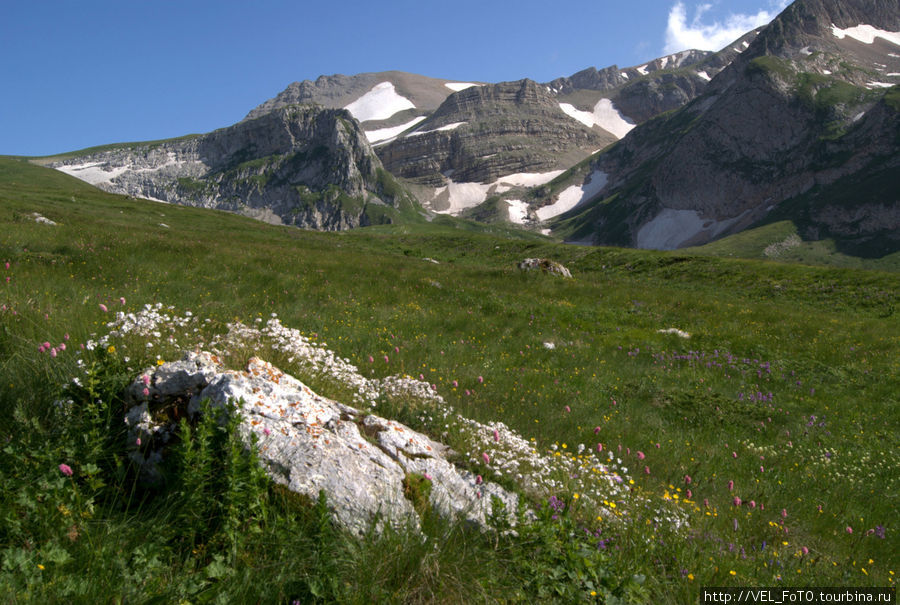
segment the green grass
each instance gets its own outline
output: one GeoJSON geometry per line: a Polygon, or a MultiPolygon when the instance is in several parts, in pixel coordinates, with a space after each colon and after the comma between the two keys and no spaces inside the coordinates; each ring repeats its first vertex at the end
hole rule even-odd
{"type": "MultiPolygon", "coordinates": [[[[5,487],[0,506],[0,592],[11,601],[151,600],[414,602],[590,602],[590,591],[645,602],[693,603],[702,585],[893,586],[897,565],[900,327],[896,316],[900,279],[896,273],[672,253],[576,246],[465,229],[463,220],[324,233],[267,225],[226,213],[147,202],[106,194],[57,172],[11,159],[0,159],[0,344],[0,471],[5,487]],[[628,519],[579,505],[569,487],[553,495],[568,503],[565,515],[522,528],[518,538],[479,533],[429,517],[425,541],[401,531],[359,542],[333,529],[320,507],[267,486],[260,511],[243,519],[209,512],[195,544],[176,537],[199,527],[177,515],[185,490],[132,497],[128,474],[116,463],[117,423],[111,421],[119,386],[158,355],[170,360],[178,352],[160,343],[143,351],[135,343],[96,356],[97,395],[80,397],[75,422],[62,423],[54,405],[75,374],[78,351],[110,318],[98,305],[129,312],[158,301],[212,320],[208,331],[237,318],[246,323],[272,314],[349,359],[368,375],[423,374],[456,411],[483,422],[501,420],[545,451],[556,445],[561,456],[578,457],[576,445],[601,443],[630,469],[634,493],[681,512],[688,524],[680,530],[637,510],[628,519]],[[514,264],[525,257],[551,257],[572,269],[573,280],[519,272],[514,264]],[[37,349],[43,341],[69,345],[55,359],[37,349]],[[74,479],[62,480],[56,466],[65,461],[75,468],[74,479]],[[658,330],[675,327],[690,332],[689,341],[658,330]],[[54,227],[35,223],[33,211],[59,223],[54,227]]],[[[790,231],[781,224],[741,245],[750,252],[790,231]]],[[[325,395],[341,396],[340,386],[303,377],[325,395]]],[[[420,419],[421,428],[439,437],[444,428],[420,419]]],[[[218,494],[212,483],[199,492],[218,494]]]]}

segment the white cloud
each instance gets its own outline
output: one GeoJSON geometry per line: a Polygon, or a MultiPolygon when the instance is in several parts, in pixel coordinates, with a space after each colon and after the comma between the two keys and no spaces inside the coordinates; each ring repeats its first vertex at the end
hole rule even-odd
{"type": "Polygon", "coordinates": [[[669,13],[664,52],[669,53],[690,49],[718,51],[752,29],[768,23],[782,10],[787,6],[789,0],[780,0],[773,2],[774,10],[760,10],[754,14],[730,14],[722,21],[715,21],[711,23],[703,23],[702,18],[712,7],[711,3],[695,5],[693,19],[688,23],[687,10],[683,2],[679,1],[672,7],[669,13]]]}

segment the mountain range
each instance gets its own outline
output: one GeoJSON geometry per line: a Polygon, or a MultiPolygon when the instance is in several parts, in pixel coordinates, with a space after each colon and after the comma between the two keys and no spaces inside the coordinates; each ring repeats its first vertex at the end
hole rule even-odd
{"type": "Polygon", "coordinates": [[[209,133],[150,143],[117,144],[36,160],[110,191],[169,202],[223,209],[306,228],[336,230],[379,223],[428,220],[440,213],[486,222],[505,221],[579,243],[670,249],[699,245],[774,221],[793,221],[800,236],[808,240],[833,239],[841,250],[857,256],[882,256],[900,249],[900,7],[895,0],[797,0],[766,26],[750,32],[718,52],[687,50],[632,67],[590,68],[543,84],[529,80],[496,83],[451,81],[395,71],[331,76],[295,83],[252,110],[238,124],[209,133]]]}

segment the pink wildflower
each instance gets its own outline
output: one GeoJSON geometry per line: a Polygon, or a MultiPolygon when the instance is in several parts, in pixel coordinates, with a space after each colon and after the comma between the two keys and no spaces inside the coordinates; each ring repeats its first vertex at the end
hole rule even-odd
{"type": "Polygon", "coordinates": [[[645,466],[644,469],[644,473],[649,475],[650,474],[650,470],[648,466],[645,466]]]}
{"type": "Polygon", "coordinates": [[[146,387],[145,386],[142,390],[143,396],[148,397],[150,393],[148,388],[146,387]]]}
{"type": "Polygon", "coordinates": [[[146,374],[142,376],[142,379],[141,379],[144,385],[147,386],[149,385],[151,380],[149,375],[146,374]]]}
{"type": "Polygon", "coordinates": [[[733,505],[737,507],[741,506],[742,502],[741,498],[737,496],[736,495],[733,499],[733,505]]]}
{"type": "Polygon", "coordinates": [[[493,432],[494,441],[497,442],[499,442],[499,432],[496,428],[493,432]]]}
{"type": "Polygon", "coordinates": [[[46,341],[43,344],[44,349],[48,351],[52,348],[50,343],[46,341]]]}
{"type": "Polygon", "coordinates": [[[68,341],[70,338],[69,334],[67,333],[65,333],[64,338],[65,341],[68,341]]]}
{"type": "Polygon", "coordinates": [[[571,409],[569,405],[566,405],[565,407],[565,411],[567,412],[571,412],[571,409]]]}
{"type": "Polygon", "coordinates": [[[483,377],[482,376],[478,376],[477,380],[479,383],[483,383],[484,381],[483,377]]]}
{"type": "Polygon", "coordinates": [[[756,503],[754,500],[750,500],[748,504],[751,509],[753,509],[756,507],[756,503]]]}
{"type": "Polygon", "coordinates": [[[432,481],[432,477],[426,472],[427,473],[423,473],[423,477],[427,480],[430,481],[432,481]]]}
{"type": "Polygon", "coordinates": [[[107,313],[108,309],[105,304],[100,303],[99,306],[100,310],[107,313]]]}
{"type": "Polygon", "coordinates": [[[807,555],[809,553],[809,549],[805,546],[803,547],[802,547],[801,551],[803,555],[807,555]]]}
{"type": "Polygon", "coordinates": [[[637,451],[637,455],[638,459],[642,460],[645,459],[645,454],[641,451],[637,451]]]}
{"type": "Polygon", "coordinates": [[[137,437],[136,440],[136,446],[140,447],[141,445],[141,441],[140,437],[137,437]]]}
{"type": "Polygon", "coordinates": [[[693,498],[692,497],[692,491],[689,489],[687,489],[686,492],[686,497],[689,499],[693,498]]]}
{"type": "Polygon", "coordinates": [[[488,464],[490,463],[490,456],[486,453],[482,452],[482,457],[485,463],[488,464]]]}
{"type": "Polygon", "coordinates": [[[692,480],[690,476],[689,475],[685,475],[684,480],[686,484],[691,484],[692,482],[692,480]]]}
{"type": "Polygon", "coordinates": [[[65,343],[62,343],[58,345],[57,348],[59,351],[64,351],[66,350],[66,346],[65,343]]]}
{"type": "Polygon", "coordinates": [[[482,477],[481,475],[477,475],[475,481],[476,485],[480,485],[483,481],[482,477]]]}
{"type": "Polygon", "coordinates": [[[271,434],[271,430],[267,427],[264,427],[263,431],[264,435],[268,436],[271,434]]]}
{"type": "Polygon", "coordinates": [[[125,305],[126,301],[127,300],[123,297],[121,297],[119,298],[119,302],[121,305],[125,305]]]}
{"type": "Polygon", "coordinates": [[[57,350],[56,348],[52,348],[50,351],[51,358],[52,356],[54,359],[57,355],[57,350]]]}
{"type": "Polygon", "coordinates": [[[370,355],[368,358],[369,363],[373,363],[374,361],[374,357],[370,355]]]}
{"type": "Polygon", "coordinates": [[[788,514],[786,510],[786,509],[783,508],[781,512],[782,519],[783,518],[787,518],[788,514]]]}
{"type": "Polygon", "coordinates": [[[603,451],[603,445],[602,443],[598,443],[597,446],[597,451],[598,453],[603,451]]]}
{"type": "Polygon", "coordinates": [[[399,347],[397,346],[394,347],[394,352],[397,353],[401,352],[400,351],[399,347]]]}
{"type": "Polygon", "coordinates": [[[594,428],[594,433],[597,434],[600,432],[601,428],[602,427],[598,426],[594,428]]]}
{"type": "Polygon", "coordinates": [[[73,475],[73,471],[71,467],[68,465],[64,463],[60,464],[58,468],[60,472],[66,476],[71,476],[73,475]]]}
{"type": "Polygon", "coordinates": [[[728,489],[729,491],[733,491],[734,485],[734,481],[730,479],[727,485],[728,485],[728,489]]]}
{"type": "Polygon", "coordinates": [[[851,526],[847,526],[846,528],[846,532],[849,534],[852,534],[853,532],[853,530],[851,526]]]}
{"type": "Polygon", "coordinates": [[[705,497],[703,501],[705,509],[706,508],[709,508],[709,500],[706,498],[705,497]]]}
{"type": "Polygon", "coordinates": [[[732,456],[735,460],[738,457],[736,452],[733,451],[732,454],[732,456]]]}
{"type": "Polygon", "coordinates": [[[452,386],[453,388],[457,388],[458,386],[458,382],[457,380],[453,380],[452,382],[452,386]]]}
{"type": "Polygon", "coordinates": [[[385,363],[389,363],[389,358],[386,354],[384,357],[384,361],[385,363]]]}

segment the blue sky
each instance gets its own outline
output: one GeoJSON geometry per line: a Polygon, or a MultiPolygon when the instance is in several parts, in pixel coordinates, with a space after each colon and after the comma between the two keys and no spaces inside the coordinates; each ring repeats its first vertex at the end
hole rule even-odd
{"type": "Polygon", "coordinates": [[[589,67],[632,66],[673,51],[699,47],[717,50],[758,24],[770,21],[788,0],[640,0],[622,3],[605,0],[550,2],[544,0],[431,2],[395,0],[352,2],[342,0],[296,1],[182,1],[8,0],[0,8],[0,154],[45,155],[108,143],[157,139],[213,130],[241,120],[250,109],[281,91],[291,82],[336,73],[350,74],[394,69],[447,79],[494,82],[528,78],[545,82],[589,67]]]}

